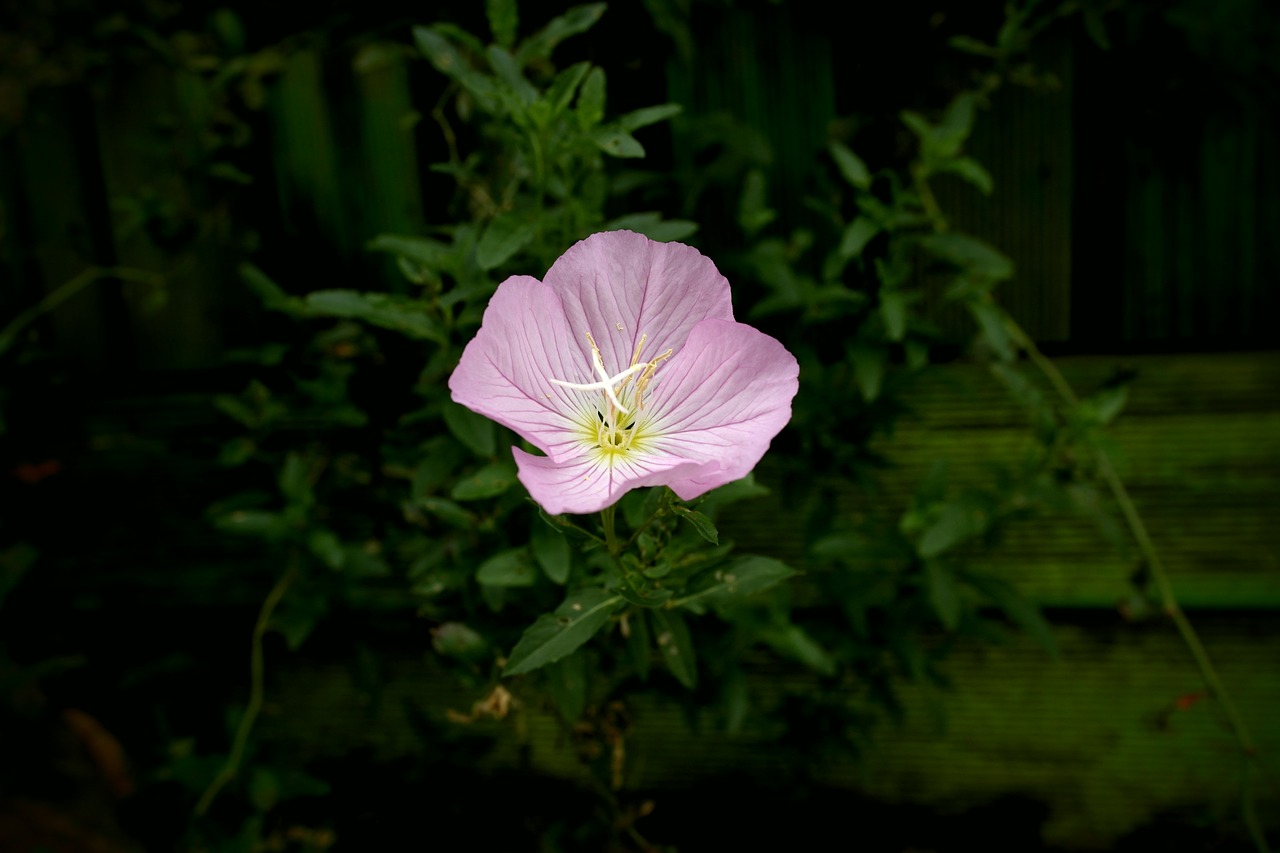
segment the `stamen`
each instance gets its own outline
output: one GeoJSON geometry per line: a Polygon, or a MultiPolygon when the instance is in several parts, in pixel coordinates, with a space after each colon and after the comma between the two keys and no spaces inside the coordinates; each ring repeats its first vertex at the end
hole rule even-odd
{"type": "Polygon", "coordinates": [[[638,364],[640,360],[640,356],[647,339],[647,333],[642,333],[634,350],[630,365],[634,366],[638,364]]]}
{"type": "Polygon", "coordinates": [[[548,380],[553,384],[577,390],[603,390],[616,409],[625,414],[630,410],[623,406],[618,399],[613,386],[637,373],[645,370],[650,366],[646,364],[639,364],[629,368],[612,377],[606,375],[601,381],[592,383],[573,383],[555,379],[548,380]]]}
{"type": "Polygon", "coordinates": [[[607,414],[603,407],[596,407],[598,422],[595,426],[596,445],[610,451],[627,451],[638,437],[636,429],[639,419],[631,412],[643,409],[643,394],[655,374],[659,364],[672,356],[674,351],[670,349],[650,361],[641,361],[648,334],[641,334],[634,348],[630,366],[610,377],[597,343],[591,333],[587,331],[586,336],[591,348],[592,371],[599,377],[597,381],[580,383],[548,378],[551,384],[579,391],[602,391],[608,401],[607,414]],[[628,386],[638,374],[629,393],[632,409],[623,405],[619,395],[628,392],[628,386]]]}
{"type": "Polygon", "coordinates": [[[637,408],[641,407],[643,393],[656,372],[658,364],[672,356],[674,351],[671,347],[668,350],[653,360],[644,365],[645,371],[637,381],[636,386],[635,400],[637,408]]]}

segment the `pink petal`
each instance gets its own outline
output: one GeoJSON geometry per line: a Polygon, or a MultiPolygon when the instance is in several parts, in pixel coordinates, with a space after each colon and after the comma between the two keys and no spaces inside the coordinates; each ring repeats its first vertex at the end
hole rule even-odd
{"type": "Polygon", "coordinates": [[[453,400],[517,432],[553,458],[582,443],[573,429],[572,414],[579,409],[576,392],[549,383],[549,379],[579,376],[590,369],[579,349],[566,345],[571,337],[560,298],[546,285],[529,276],[511,276],[498,287],[485,311],[480,329],[464,350],[457,368],[448,381],[453,400]]]}
{"type": "Polygon", "coordinates": [[[643,357],[650,360],[670,348],[680,348],[695,323],[707,318],[733,319],[729,284],[709,259],[691,247],[677,243],[658,243],[629,230],[597,233],[572,246],[552,266],[543,280],[561,297],[573,341],[588,359],[591,352],[585,336],[590,331],[601,349],[606,368],[612,375],[630,366],[633,353],[641,334],[647,334],[643,357]]]}
{"type": "Polygon", "coordinates": [[[777,340],[747,325],[719,319],[707,319],[695,325],[684,345],[669,362],[659,368],[645,407],[655,418],[650,428],[661,435],[653,441],[657,449],[702,465],[697,469],[665,482],[685,501],[746,475],[759,462],[773,438],[791,418],[791,402],[798,389],[798,363],[777,340]]]}
{"type": "Polygon", "coordinates": [[[518,448],[513,448],[519,478],[535,501],[550,513],[589,514],[613,505],[630,489],[668,483],[672,477],[681,477],[693,474],[701,468],[700,464],[661,452],[637,454],[625,459],[617,459],[612,467],[584,452],[578,459],[558,461],[530,454],[518,448]]]}

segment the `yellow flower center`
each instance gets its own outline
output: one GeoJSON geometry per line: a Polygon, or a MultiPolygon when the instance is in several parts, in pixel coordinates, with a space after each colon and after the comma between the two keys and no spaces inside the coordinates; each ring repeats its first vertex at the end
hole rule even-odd
{"type": "Polygon", "coordinates": [[[554,379],[549,380],[554,384],[577,390],[603,392],[593,411],[584,412],[581,424],[584,438],[610,462],[617,456],[643,444],[647,423],[644,413],[644,394],[660,363],[671,357],[674,350],[670,349],[650,361],[642,362],[641,357],[648,335],[642,334],[634,350],[629,367],[611,377],[604,366],[602,354],[589,331],[586,335],[591,347],[593,368],[601,380],[590,383],[575,383],[554,379]]]}

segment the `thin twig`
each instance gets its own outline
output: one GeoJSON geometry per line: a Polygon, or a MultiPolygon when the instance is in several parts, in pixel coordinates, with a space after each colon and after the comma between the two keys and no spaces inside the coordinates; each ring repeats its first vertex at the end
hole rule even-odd
{"type": "MultiPolygon", "coordinates": [[[[1258,750],[1234,699],[1223,682],[1202,640],[1177,601],[1165,567],[1144,522],[1106,450],[1097,444],[1093,449],[1098,470],[1113,496],[1143,556],[1149,573],[1157,588],[1162,609],[1174,624],[1181,638],[1190,651],[1210,692],[1219,702],[1246,762],[1243,811],[1246,825],[1257,848],[1264,853],[1270,850],[1257,818],[1251,787],[1251,774],[1258,750]]],[[[1073,407],[1079,405],[1079,398],[1055,363],[1044,355],[1017,322],[1005,312],[1004,316],[1005,326],[1014,340],[1067,404],[1073,407]]]]}
{"type": "Polygon", "coordinates": [[[263,603],[253,632],[250,655],[250,694],[249,701],[240,719],[227,760],[217,775],[203,793],[195,808],[195,815],[202,816],[207,812],[220,790],[237,775],[251,730],[264,702],[264,666],[263,639],[269,626],[271,617],[296,575],[296,568],[292,564],[271,589],[263,603]]]}
{"type": "Polygon", "coordinates": [[[91,285],[105,279],[132,281],[157,286],[163,284],[163,277],[156,273],[131,268],[90,266],[55,289],[46,294],[39,302],[16,315],[0,332],[0,356],[9,349],[23,330],[41,316],[53,310],[70,298],[91,285]]]}

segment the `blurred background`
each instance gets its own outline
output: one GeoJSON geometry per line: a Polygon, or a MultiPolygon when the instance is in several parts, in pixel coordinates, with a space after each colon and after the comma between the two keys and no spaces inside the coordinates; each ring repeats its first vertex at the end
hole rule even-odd
{"type": "Polygon", "coordinates": [[[839,843],[866,850],[1263,850],[1280,835],[1280,355],[1269,325],[1280,307],[1280,13],[1264,0],[857,4],[842,11],[762,0],[654,0],[572,7],[550,2],[252,4],[14,0],[0,3],[0,850],[396,850],[404,845],[505,850],[701,850],[839,843]],[[690,620],[697,671],[681,670],[618,630],[538,675],[500,679],[501,658],[583,565],[546,561],[545,530],[513,475],[510,434],[449,402],[445,382],[496,284],[512,273],[538,276],[578,238],[615,227],[698,246],[732,282],[736,315],[781,339],[802,363],[794,418],[746,487],[714,510],[721,537],[802,573],[748,608],[690,620]]]}

